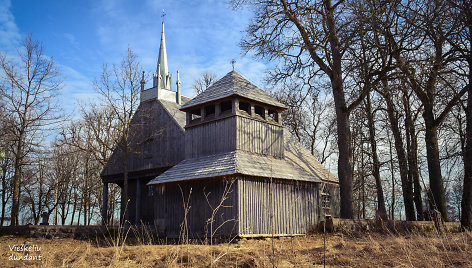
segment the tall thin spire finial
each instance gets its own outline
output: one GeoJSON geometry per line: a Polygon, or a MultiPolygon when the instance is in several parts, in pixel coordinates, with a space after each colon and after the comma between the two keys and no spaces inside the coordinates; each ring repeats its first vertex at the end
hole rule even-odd
{"type": "Polygon", "coordinates": [[[163,9],[161,17],[162,17],[162,18],[163,23],[166,15],[166,14],[164,9],[163,9]]]}
{"type": "Polygon", "coordinates": [[[142,75],[142,79],[140,83],[141,83],[141,91],[144,91],[145,82],[144,77],[145,72],[143,70],[142,75]]]}
{"type": "Polygon", "coordinates": [[[234,70],[236,61],[234,60],[236,59],[232,59],[230,63],[232,64],[233,72],[234,70]]]}

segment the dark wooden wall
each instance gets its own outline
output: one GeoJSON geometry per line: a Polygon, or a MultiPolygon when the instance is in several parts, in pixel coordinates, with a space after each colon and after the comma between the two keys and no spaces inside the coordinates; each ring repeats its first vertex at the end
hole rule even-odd
{"type": "Polygon", "coordinates": [[[236,149],[260,154],[274,156],[274,157],[283,158],[284,148],[283,131],[283,127],[275,124],[272,124],[254,119],[240,116],[237,116],[237,127],[236,149]]]}
{"type": "Polygon", "coordinates": [[[215,179],[195,180],[184,182],[160,184],[155,187],[154,194],[154,211],[155,219],[154,223],[160,232],[168,237],[182,237],[181,230],[185,215],[184,204],[185,202],[188,206],[187,222],[189,237],[202,237],[210,233],[210,229],[209,220],[211,219],[213,210],[217,207],[222,198],[225,186],[232,186],[224,203],[224,207],[220,207],[214,217],[213,230],[219,227],[217,234],[227,236],[236,235],[238,229],[236,200],[237,182],[226,181],[220,178],[215,179]]]}
{"type": "Polygon", "coordinates": [[[185,148],[186,152],[186,158],[192,158],[210,155],[230,151],[239,150],[282,158],[284,150],[283,131],[283,127],[278,125],[238,115],[207,122],[186,128],[185,148]]]}
{"type": "Polygon", "coordinates": [[[241,236],[261,236],[299,234],[305,234],[311,226],[316,225],[319,221],[320,210],[319,203],[319,183],[304,182],[273,179],[271,184],[270,178],[241,177],[238,181],[239,215],[239,232],[241,236]]]}
{"type": "MultiPolygon", "coordinates": [[[[261,178],[238,175],[233,178],[234,182],[223,206],[218,212],[215,218],[214,228],[221,225],[217,235],[231,236],[237,234],[241,236],[260,236],[304,234],[319,222],[321,214],[320,183],[305,182],[275,179],[271,182],[269,178],[261,178]]],[[[221,178],[215,178],[157,185],[154,191],[154,223],[163,235],[170,237],[181,237],[181,228],[184,221],[184,200],[190,208],[187,215],[187,221],[190,237],[201,237],[209,233],[208,221],[211,217],[212,209],[204,196],[209,193],[208,198],[214,209],[222,198],[224,186],[228,181],[221,178]]],[[[334,198],[339,192],[339,187],[335,184],[329,184],[329,191],[333,193],[332,204],[332,216],[339,216],[339,198],[334,198]]]]}
{"type": "MultiPolygon", "coordinates": [[[[132,120],[132,126],[130,127],[131,153],[128,160],[128,171],[130,172],[146,170],[172,166],[184,159],[184,148],[185,133],[183,128],[177,123],[173,117],[158,100],[153,100],[141,103],[137,111],[132,120]]],[[[102,177],[117,174],[121,176],[123,165],[123,151],[119,145],[108,161],[102,173],[102,177]]],[[[182,113],[180,110],[176,112],[182,113]]]]}
{"type": "Polygon", "coordinates": [[[218,153],[233,151],[235,149],[236,131],[236,118],[234,117],[226,117],[226,118],[204,123],[191,127],[187,127],[185,132],[185,148],[186,158],[192,158],[215,154],[218,153]]]}
{"type": "MultiPolygon", "coordinates": [[[[154,203],[153,196],[149,196],[149,189],[146,183],[150,181],[150,178],[141,180],[141,219],[136,220],[136,195],[137,185],[136,180],[130,180],[128,184],[128,195],[130,200],[128,204],[128,210],[127,208],[128,216],[128,221],[132,224],[140,224],[141,222],[145,224],[153,224],[154,220],[154,211],[153,207],[154,203]]],[[[121,200],[122,204],[125,204],[124,200],[121,200]]],[[[121,220],[123,219],[123,215],[121,214],[121,220]]],[[[124,207],[122,207],[121,210],[124,211],[124,207]]]]}

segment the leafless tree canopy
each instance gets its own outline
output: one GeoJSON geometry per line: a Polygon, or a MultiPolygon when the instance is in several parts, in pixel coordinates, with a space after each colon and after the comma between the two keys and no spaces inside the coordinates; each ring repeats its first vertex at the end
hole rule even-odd
{"type": "Polygon", "coordinates": [[[424,0],[424,1],[358,1],[350,0],[332,1],[332,0],[309,1],[287,1],[287,0],[232,1],[233,7],[248,6],[254,14],[241,44],[244,51],[254,53],[256,57],[276,63],[268,78],[276,87],[281,84],[283,88],[287,82],[298,79],[297,87],[289,87],[283,97],[290,108],[291,105],[299,109],[290,109],[284,120],[298,138],[309,120],[299,120],[303,105],[292,105],[302,99],[305,105],[312,105],[316,109],[320,107],[316,103],[306,104],[306,97],[314,88],[323,89],[328,84],[334,101],[336,120],[338,175],[341,187],[341,217],[366,216],[359,212],[368,202],[365,178],[376,178],[372,182],[374,197],[377,196],[377,203],[372,211],[385,215],[385,210],[379,202],[383,195],[382,187],[392,189],[392,195],[384,200],[394,212],[397,200],[395,187],[400,185],[405,215],[408,220],[423,219],[423,210],[435,209],[447,220],[448,212],[454,210],[447,204],[452,183],[461,183],[461,175],[464,183],[463,201],[468,204],[452,213],[465,215],[464,212],[470,211],[470,179],[466,158],[465,148],[455,156],[454,153],[442,153],[445,148],[453,148],[451,142],[444,142],[441,140],[448,132],[445,127],[455,112],[459,122],[454,123],[455,132],[454,139],[466,144],[467,131],[465,130],[467,109],[465,96],[470,96],[470,1],[424,0]],[[444,174],[445,169],[466,170],[465,175],[444,174]],[[397,185],[396,177],[401,178],[397,185]]]}
{"type": "Polygon", "coordinates": [[[0,95],[6,116],[2,121],[10,144],[10,152],[12,157],[13,175],[11,179],[12,186],[11,225],[18,225],[20,204],[20,186],[26,179],[27,166],[32,165],[33,160],[48,127],[57,122],[58,114],[55,98],[61,85],[61,81],[53,59],[43,55],[43,47],[42,43],[33,39],[29,34],[22,42],[17,56],[11,57],[4,53],[0,54],[1,86],[0,95]]]}
{"type": "Polygon", "coordinates": [[[209,71],[206,71],[201,74],[201,77],[194,81],[193,85],[192,86],[195,91],[197,95],[203,92],[215,82],[216,82],[217,78],[213,73],[209,71]]]}

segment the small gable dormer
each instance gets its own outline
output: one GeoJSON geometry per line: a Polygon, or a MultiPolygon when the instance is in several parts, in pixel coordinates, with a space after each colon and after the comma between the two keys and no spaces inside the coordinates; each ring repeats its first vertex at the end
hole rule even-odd
{"type": "Polygon", "coordinates": [[[271,156],[279,158],[283,158],[283,128],[281,122],[281,111],[287,110],[285,106],[263,91],[252,84],[234,71],[229,73],[206,90],[181,107],[182,111],[186,112],[186,158],[192,158],[219,153],[240,150],[257,154],[271,156]]]}

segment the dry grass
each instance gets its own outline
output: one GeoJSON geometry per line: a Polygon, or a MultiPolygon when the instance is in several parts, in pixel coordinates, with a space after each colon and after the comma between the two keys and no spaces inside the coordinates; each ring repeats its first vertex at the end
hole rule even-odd
{"type": "MultiPolygon", "coordinates": [[[[217,267],[283,267],[314,267],[323,265],[323,235],[312,235],[310,236],[274,239],[274,243],[269,239],[244,239],[232,244],[204,245],[152,245],[124,246],[122,250],[117,250],[113,247],[96,247],[90,242],[67,239],[27,239],[10,236],[0,238],[0,246],[2,254],[0,261],[0,267],[29,266],[48,267],[207,267],[212,266],[217,267]],[[23,244],[26,240],[32,245],[41,246],[42,261],[8,261],[11,252],[9,246],[23,244]],[[275,255],[272,254],[272,244],[275,248],[275,255]]],[[[382,266],[431,267],[472,267],[472,232],[464,233],[447,233],[443,234],[431,233],[400,235],[372,233],[363,233],[345,234],[337,233],[328,235],[327,239],[326,262],[327,266],[376,267],[382,266]]]]}

